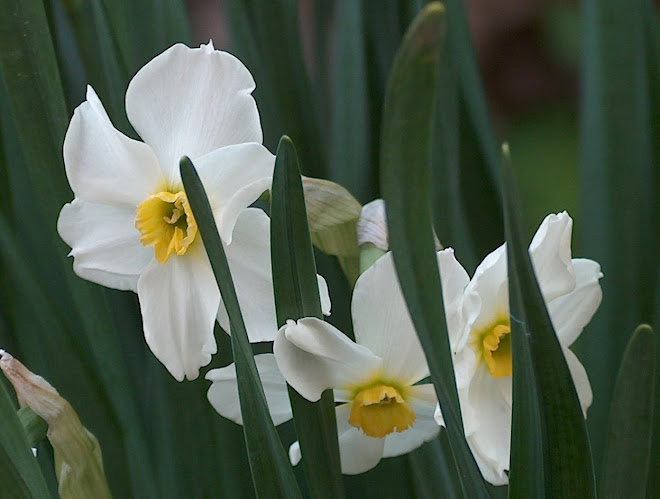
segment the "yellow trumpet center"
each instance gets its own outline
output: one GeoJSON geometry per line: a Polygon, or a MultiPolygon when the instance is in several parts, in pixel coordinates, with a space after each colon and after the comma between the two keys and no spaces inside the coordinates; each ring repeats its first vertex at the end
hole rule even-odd
{"type": "Polygon", "coordinates": [[[353,401],[349,421],[352,426],[362,429],[365,434],[371,437],[382,438],[395,431],[400,433],[412,426],[416,418],[414,410],[406,403],[402,395],[394,387],[385,385],[377,385],[359,391],[353,401]]]}
{"type": "Polygon", "coordinates": [[[492,376],[498,378],[512,375],[512,355],[510,334],[511,330],[510,325],[506,324],[498,324],[483,336],[482,342],[482,353],[487,366],[492,376]]]}
{"type": "Polygon", "coordinates": [[[141,233],[140,242],[145,246],[153,246],[156,259],[162,264],[166,263],[172,254],[183,255],[195,239],[197,232],[197,225],[184,192],[180,191],[175,193],[165,191],[150,196],[137,207],[135,226],[141,233]]]}

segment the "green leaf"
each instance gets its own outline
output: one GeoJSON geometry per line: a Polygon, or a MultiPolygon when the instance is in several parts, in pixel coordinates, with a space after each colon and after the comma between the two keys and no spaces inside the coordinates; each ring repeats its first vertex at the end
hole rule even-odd
{"type": "Polygon", "coordinates": [[[20,498],[43,498],[50,497],[45,481],[36,460],[32,454],[25,432],[5,387],[4,383],[0,381],[0,482],[4,496],[20,498]]]}
{"type": "Polygon", "coordinates": [[[237,374],[240,404],[244,422],[243,427],[255,491],[259,497],[301,497],[294,475],[283,447],[272,421],[243,320],[223,245],[216,228],[211,208],[206,193],[193,164],[188,158],[184,156],[180,163],[181,177],[213,270],[231,324],[231,342],[237,374]]]}
{"type": "Polygon", "coordinates": [[[41,229],[41,244],[47,251],[37,248],[47,259],[39,264],[54,267],[59,275],[59,279],[42,282],[44,290],[58,307],[67,311],[67,320],[75,337],[73,348],[92,368],[100,398],[109,405],[106,417],[114,422],[97,433],[104,444],[103,433],[119,447],[126,458],[114,464],[124,470],[117,478],[121,485],[127,478],[140,496],[155,495],[144,428],[134,423],[139,420],[132,386],[123,365],[119,338],[111,326],[111,321],[101,288],[75,276],[66,257],[68,250],[54,229],[61,206],[72,197],[64,172],[61,156],[68,115],[49,28],[42,2],[37,0],[10,0],[0,2],[0,65],[7,92],[9,114],[15,125],[23,163],[8,162],[8,166],[28,184],[34,193],[39,218],[30,222],[41,229]]]}
{"type": "Polygon", "coordinates": [[[386,94],[381,136],[381,175],[382,189],[388,209],[388,225],[390,233],[390,243],[398,276],[411,316],[427,358],[433,383],[442,409],[455,462],[458,468],[464,494],[468,497],[487,497],[483,481],[463,435],[463,428],[447,331],[432,228],[429,177],[430,144],[440,47],[445,35],[445,22],[444,7],[438,3],[431,3],[421,12],[407,32],[395,59],[386,94]]]}
{"type": "MultiPolygon", "coordinates": [[[[581,253],[599,262],[606,277],[602,282],[603,300],[599,311],[577,344],[592,383],[595,404],[590,408],[588,421],[594,447],[595,462],[600,465],[605,440],[608,413],[618,365],[628,340],[626,332],[634,329],[638,324],[651,322],[657,283],[657,270],[660,259],[660,242],[655,231],[649,229],[656,226],[658,158],[653,159],[653,141],[657,140],[658,130],[651,126],[651,103],[658,98],[651,95],[649,84],[657,92],[657,71],[650,81],[649,59],[654,57],[647,49],[649,33],[646,19],[658,15],[649,13],[644,0],[621,2],[617,0],[588,0],[583,3],[583,46],[581,130],[581,187],[583,220],[580,244],[581,253]]],[[[656,104],[654,122],[658,121],[656,104]]]]}
{"type": "Polygon", "coordinates": [[[613,393],[609,421],[609,427],[599,492],[605,498],[625,497],[630,499],[646,497],[647,482],[651,452],[651,440],[653,428],[655,376],[655,336],[653,331],[648,325],[640,325],[630,339],[621,364],[613,393]]]}
{"type": "MultiPolygon", "coordinates": [[[[461,202],[452,208],[459,211],[458,216],[453,216],[454,232],[459,231],[458,238],[464,245],[466,255],[461,260],[470,270],[479,263],[481,257],[500,244],[503,236],[503,223],[500,210],[495,208],[501,206],[501,195],[498,181],[499,161],[499,150],[489,115],[488,108],[464,7],[465,3],[461,0],[447,0],[448,35],[447,46],[447,61],[442,61],[455,75],[449,78],[442,76],[440,91],[448,91],[447,84],[456,86],[449,92],[456,94],[451,105],[457,106],[458,121],[453,128],[447,129],[452,123],[441,124],[446,117],[443,112],[437,115],[441,132],[441,140],[455,141],[454,147],[458,147],[457,155],[450,158],[445,154],[446,167],[450,174],[449,179],[458,175],[461,183],[451,186],[458,189],[450,195],[461,202]],[[456,160],[460,166],[458,174],[450,172],[456,160]]],[[[438,102],[443,105],[441,96],[438,102]]]]}
{"type": "Polygon", "coordinates": [[[26,406],[19,409],[17,413],[25,432],[30,447],[35,447],[45,439],[48,429],[48,425],[45,420],[38,416],[30,407],[26,406]]]}
{"type": "MultiPolygon", "coordinates": [[[[296,320],[306,317],[323,318],[316,274],[316,268],[307,220],[305,201],[296,151],[290,139],[284,135],[280,141],[277,151],[273,180],[271,200],[271,254],[273,273],[273,280],[278,326],[283,326],[288,319],[296,320]]],[[[340,464],[333,394],[331,390],[326,391],[317,403],[309,402],[289,387],[289,392],[308,486],[313,497],[344,497],[340,464]]]]}
{"type": "Polygon", "coordinates": [[[585,421],[576,390],[561,346],[555,332],[536,278],[523,232],[520,203],[518,199],[508,154],[508,146],[504,146],[502,174],[507,242],[507,258],[509,273],[509,293],[513,362],[513,395],[511,461],[509,481],[509,497],[596,497],[593,467],[585,421]]]}
{"type": "Polygon", "coordinates": [[[299,154],[306,169],[304,173],[316,177],[327,177],[325,145],[321,140],[320,126],[311,85],[307,74],[300,34],[297,0],[281,0],[265,3],[254,0],[229,0],[226,5],[233,52],[247,65],[258,83],[255,96],[259,103],[263,127],[266,132],[265,144],[274,146],[282,135],[287,134],[299,145],[299,154]]]}
{"type": "Polygon", "coordinates": [[[374,169],[375,165],[370,156],[370,126],[368,118],[369,107],[367,87],[367,70],[363,15],[363,1],[343,0],[337,4],[337,23],[332,80],[332,120],[329,155],[329,174],[332,179],[345,187],[363,201],[368,201],[376,197],[377,191],[376,178],[374,169]]]}

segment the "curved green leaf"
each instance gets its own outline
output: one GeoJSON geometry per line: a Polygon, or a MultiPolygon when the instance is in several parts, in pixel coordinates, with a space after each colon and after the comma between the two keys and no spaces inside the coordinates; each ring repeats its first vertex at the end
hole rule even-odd
{"type": "Polygon", "coordinates": [[[301,497],[293,472],[270,415],[260,378],[255,364],[252,349],[248,338],[222,242],[216,228],[211,208],[204,188],[192,162],[185,156],[180,163],[181,177],[213,270],[231,324],[231,341],[237,375],[240,404],[244,422],[243,427],[254,487],[258,497],[301,497]]]}
{"type": "MultiPolygon", "coordinates": [[[[316,274],[316,268],[308,225],[302,184],[296,151],[290,138],[283,136],[277,150],[271,197],[271,251],[273,279],[278,326],[284,325],[288,319],[297,320],[304,317],[323,318],[316,274]]],[[[332,391],[326,391],[317,403],[309,402],[289,387],[297,435],[300,443],[306,477],[312,497],[340,498],[344,496],[343,484],[340,466],[337,431],[332,391]]]]}
{"type": "Polygon", "coordinates": [[[445,35],[445,22],[444,7],[438,3],[431,3],[421,12],[407,32],[396,56],[386,95],[381,135],[381,177],[382,189],[387,205],[391,247],[398,276],[412,319],[425,352],[434,384],[446,423],[450,444],[459,473],[464,494],[468,497],[488,497],[481,476],[465,440],[445,319],[432,227],[429,179],[430,143],[440,47],[445,35]]]}
{"type": "Polygon", "coordinates": [[[651,455],[651,439],[653,427],[655,378],[655,336],[653,331],[648,325],[640,325],[630,339],[622,361],[612,397],[612,406],[610,411],[609,426],[599,491],[602,497],[609,498],[625,497],[631,499],[646,497],[647,480],[651,455]]]}
{"type": "Polygon", "coordinates": [[[3,496],[19,498],[43,498],[50,497],[45,481],[35,458],[32,454],[25,432],[3,382],[0,379],[0,484],[3,496]]]}
{"type": "Polygon", "coordinates": [[[595,497],[594,471],[586,425],[576,390],[560,344],[555,332],[536,278],[523,233],[519,202],[508,155],[508,147],[505,146],[502,171],[509,280],[509,291],[513,360],[513,400],[510,474],[509,479],[509,497],[595,497]]]}
{"type": "Polygon", "coordinates": [[[616,0],[586,0],[582,5],[583,22],[581,119],[581,207],[583,218],[580,242],[582,252],[600,263],[606,278],[602,280],[603,300],[599,311],[576,345],[583,354],[584,365],[592,381],[595,396],[588,423],[593,440],[595,463],[600,465],[605,440],[608,413],[618,365],[628,340],[626,332],[634,329],[638,324],[651,321],[657,283],[657,267],[660,260],[660,241],[655,230],[657,209],[657,158],[653,159],[653,142],[659,134],[651,123],[652,102],[658,98],[650,93],[650,84],[657,93],[657,72],[653,83],[649,66],[648,39],[647,20],[656,17],[645,8],[646,0],[623,2],[616,0]]]}

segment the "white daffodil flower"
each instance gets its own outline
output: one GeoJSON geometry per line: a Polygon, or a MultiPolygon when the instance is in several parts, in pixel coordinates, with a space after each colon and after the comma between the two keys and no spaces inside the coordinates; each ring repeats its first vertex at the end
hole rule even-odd
{"type": "MultiPolygon", "coordinates": [[[[505,471],[509,469],[512,405],[512,369],[506,247],[502,245],[486,257],[476,270],[472,280],[448,250],[440,252],[451,272],[441,269],[445,301],[461,313],[453,316],[454,320],[447,320],[458,380],[469,380],[458,385],[466,436],[477,463],[485,479],[496,486],[507,483],[508,477],[505,471]]],[[[571,242],[572,220],[566,212],[547,215],[531,242],[529,249],[535,272],[553,324],[570,370],[585,417],[592,400],[592,393],[585,369],[568,347],[576,340],[599,306],[603,295],[598,281],[602,276],[599,264],[589,259],[571,259],[571,242]]],[[[438,407],[436,418],[439,424],[444,424],[438,407]]]]}
{"type": "Polygon", "coordinates": [[[213,329],[216,318],[228,332],[228,322],[207,256],[180,179],[179,162],[184,154],[192,159],[206,188],[220,235],[227,246],[227,256],[251,341],[272,341],[277,328],[272,291],[269,239],[269,220],[265,212],[249,207],[271,184],[275,157],[262,145],[262,133],[257,106],[251,94],[256,85],[250,73],[237,58],[225,52],[216,51],[211,43],[192,49],[178,43],[150,61],[133,77],[126,92],[126,114],[144,143],[131,139],[115,129],[94,90],[88,86],[87,99],[75,111],[66,134],[63,150],[67,177],[76,198],[61,209],[57,230],[70,247],[77,275],[110,288],[135,291],[139,297],[146,343],[177,380],[197,378],[200,367],[207,364],[217,349],[213,329]]]}
{"type": "MultiPolygon", "coordinates": [[[[343,404],[336,406],[336,412],[342,472],[346,474],[362,473],[376,466],[382,457],[396,456],[409,452],[435,437],[439,429],[433,418],[437,399],[432,384],[415,384],[429,376],[426,360],[409,315],[397,279],[391,255],[387,253],[360,276],[355,285],[352,303],[352,315],[356,342],[352,341],[332,325],[315,318],[306,318],[289,322],[279,330],[274,345],[274,352],[279,368],[289,384],[308,400],[317,402],[326,388],[334,389],[335,400],[343,404]]],[[[301,457],[297,442],[290,450],[291,461],[296,465],[301,457]]]]}

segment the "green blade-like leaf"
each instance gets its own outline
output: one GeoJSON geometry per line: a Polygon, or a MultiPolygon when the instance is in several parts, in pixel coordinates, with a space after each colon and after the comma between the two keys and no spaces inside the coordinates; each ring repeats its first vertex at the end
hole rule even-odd
{"type": "Polygon", "coordinates": [[[75,338],[73,347],[77,356],[92,365],[97,386],[96,395],[107,405],[105,416],[111,421],[97,432],[102,444],[116,445],[125,458],[115,462],[115,466],[123,470],[116,476],[121,491],[126,493],[129,480],[139,496],[155,496],[144,430],[140,424],[132,386],[123,365],[119,337],[113,329],[101,288],[75,276],[66,257],[68,249],[56,233],[57,217],[62,205],[72,198],[62,163],[62,144],[68,120],[68,115],[48,23],[42,2],[37,0],[10,0],[0,2],[0,66],[8,97],[9,118],[14,122],[23,163],[8,162],[8,167],[27,182],[34,194],[39,218],[34,223],[41,231],[40,245],[49,250],[37,249],[40,255],[46,254],[47,260],[39,264],[54,267],[59,279],[41,282],[44,290],[58,307],[66,311],[75,338]]]}
{"type": "Polygon", "coordinates": [[[332,123],[329,156],[329,174],[332,179],[346,188],[363,202],[373,199],[376,195],[377,187],[373,170],[374,165],[370,157],[370,130],[368,118],[367,70],[363,15],[363,1],[345,0],[338,3],[337,29],[335,43],[335,54],[332,91],[333,104],[331,108],[332,123]]]}
{"type": "Polygon", "coordinates": [[[655,334],[649,326],[641,325],[636,330],[629,342],[622,361],[612,397],[612,406],[610,412],[608,436],[601,475],[599,493],[606,498],[625,497],[631,499],[646,497],[647,482],[651,452],[651,439],[653,428],[655,378],[655,334]]]}
{"type": "Polygon", "coordinates": [[[22,498],[45,498],[50,497],[45,481],[35,458],[32,454],[26,435],[2,380],[0,380],[0,485],[3,497],[22,498]]]}
{"type": "Polygon", "coordinates": [[[274,147],[280,137],[286,133],[299,145],[299,153],[306,169],[305,174],[317,177],[327,177],[326,166],[325,144],[321,141],[320,124],[318,120],[311,86],[306,72],[299,26],[298,5],[297,0],[280,0],[266,4],[253,0],[228,0],[226,6],[233,51],[246,64],[259,84],[254,95],[259,102],[262,121],[266,132],[265,145],[274,147]]]}
{"type": "MultiPolygon", "coordinates": [[[[278,326],[283,326],[288,319],[297,320],[304,317],[323,318],[316,274],[316,268],[307,220],[302,184],[296,151],[290,139],[285,136],[280,141],[277,151],[273,180],[271,200],[271,252],[274,289],[278,326]]],[[[340,467],[338,443],[333,394],[331,390],[326,391],[317,403],[309,402],[293,390],[289,389],[297,435],[300,443],[306,478],[312,497],[340,498],[344,496],[343,485],[340,467]]]]}
{"type": "Polygon", "coordinates": [[[46,439],[46,434],[48,430],[48,423],[38,415],[29,407],[25,406],[20,409],[17,413],[25,432],[30,447],[35,447],[45,439],[46,439]]]}
{"type": "MultiPolygon", "coordinates": [[[[490,119],[484,90],[465,12],[465,2],[461,0],[447,0],[448,38],[449,57],[456,73],[454,82],[457,98],[454,104],[458,106],[458,122],[453,130],[445,130],[444,136],[456,134],[459,155],[452,159],[458,158],[460,167],[460,189],[451,195],[462,197],[464,200],[458,209],[465,214],[459,225],[467,224],[471,238],[471,247],[465,250],[477,255],[466,255],[464,264],[471,270],[472,264],[477,265],[481,257],[501,243],[503,232],[503,223],[500,210],[493,208],[501,205],[501,194],[498,181],[499,161],[499,150],[490,119]]],[[[436,120],[444,120],[446,116],[439,114],[436,120]]],[[[451,83],[443,78],[442,84],[451,83]]],[[[468,236],[461,234],[459,238],[464,239],[468,236]]],[[[448,165],[451,173],[451,161],[448,165]]]]}
{"type": "Polygon", "coordinates": [[[510,497],[595,497],[595,485],[592,459],[585,421],[574,384],[560,344],[555,332],[536,278],[523,233],[520,206],[508,156],[508,147],[506,147],[502,170],[509,277],[509,294],[513,349],[513,401],[510,488],[510,497]],[[527,386],[534,383],[534,388],[527,386]]]}
{"type": "Polygon", "coordinates": [[[429,184],[430,140],[437,79],[438,57],[445,32],[445,18],[443,5],[433,2],[423,10],[410,27],[397,54],[389,81],[386,95],[381,136],[381,175],[382,189],[387,205],[391,247],[398,276],[411,316],[427,358],[433,383],[443,412],[454,458],[458,468],[464,494],[468,497],[487,497],[483,481],[465,440],[442,301],[442,291],[433,238],[429,184]]]}
{"type": "Polygon", "coordinates": [[[223,245],[216,228],[211,208],[204,188],[192,162],[185,156],[180,163],[181,177],[213,270],[231,325],[231,341],[238,381],[240,404],[244,422],[243,427],[255,491],[259,497],[301,497],[291,466],[272,421],[243,320],[223,245]]]}
{"type": "MultiPolygon", "coordinates": [[[[653,159],[653,143],[659,132],[651,126],[651,104],[658,96],[651,96],[648,60],[646,18],[654,16],[645,7],[646,0],[623,2],[616,0],[588,0],[583,3],[583,43],[581,133],[581,194],[583,221],[580,241],[581,252],[598,261],[603,268],[603,300],[599,311],[576,345],[583,354],[584,365],[593,383],[594,401],[588,420],[596,464],[600,465],[605,439],[610,400],[620,360],[628,339],[626,332],[634,329],[639,323],[651,323],[657,283],[657,270],[660,259],[660,245],[656,230],[649,229],[657,226],[656,214],[657,194],[654,190],[658,158],[653,159]]],[[[657,92],[657,80],[652,87],[657,92]]]]}

